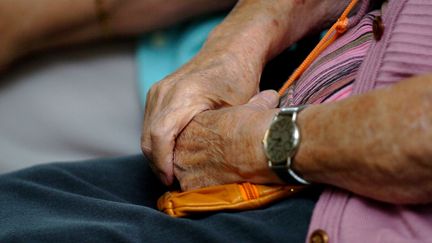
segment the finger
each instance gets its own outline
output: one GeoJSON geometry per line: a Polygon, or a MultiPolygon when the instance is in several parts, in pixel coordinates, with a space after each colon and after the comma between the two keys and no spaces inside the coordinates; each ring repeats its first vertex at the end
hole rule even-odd
{"type": "Polygon", "coordinates": [[[173,157],[172,152],[174,148],[174,143],[172,138],[175,134],[170,131],[159,131],[153,132],[152,130],[151,135],[151,149],[153,170],[163,183],[168,186],[172,184],[174,179],[173,162],[172,163],[173,157]]]}
{"type": "Polygon", "coordinates": [[[278,106],[279,100],[279,95],[276,91],[272,90],[267,90],[259,93],[252,97],[249,101],[247,105],[253,106],[264,109],[270,109],[275,108],[278,106]]]}
{"type": "Polygon", "coordinates": [[[153,115],[153,111],[156,107],[155,106],[155,95],[154,95],[152,90],[149,90],[146,97],[146,101],[145,105],[144,116],[142,125],[141,138],[141,149],[144,154],[151,160],[152,160],[151,151],[151,143],[150,128],[151,122],[153,115]]]}
{"type": "Polygon", "coordinates": [[[155,118],[158,114],[163,108],[163,104],[164,98],[166,94],[160,87],[160,81],[151,87],[147,93],[144,114],[144,119],[142,124],[141,143],[141,148],[143,153],[152,161],[152,149],[151,134],[150,136],[152,123],[155,118]]]}
{"type": "Polygon", "coordinates": [[[206,109],[205,107],[198,107],[194,109],[175,109],[168,113],[162,112],[159,114],[158,119],[155,119],[150,132],[151,138],[152,157],[154,165],[157,169],[157,172],[163,183],[167,185],[171,185],[174,179],[173,162],[173,157],[176,139],[179,134],[193,118],[197,114],[206,109]]]}

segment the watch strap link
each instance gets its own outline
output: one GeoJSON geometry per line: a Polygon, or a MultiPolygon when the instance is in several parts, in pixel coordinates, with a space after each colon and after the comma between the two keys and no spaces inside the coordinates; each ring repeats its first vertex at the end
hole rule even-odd
{"type": "Polygon", "coordinates": [[[304,179],[291,169],[291,160],[292,159],[288,158],[289,161],[284,165],[274,165],[273,164],[272,169],[280,179],[282,179],[285,183],[290,184],[298,185],[299,184],[307,185],[311,184],[310,182],[304,179]]]}

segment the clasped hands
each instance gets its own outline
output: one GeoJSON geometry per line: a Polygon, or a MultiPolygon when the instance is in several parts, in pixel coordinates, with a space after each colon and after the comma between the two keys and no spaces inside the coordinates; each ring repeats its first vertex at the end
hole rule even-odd
{"type": "Polygon", "coordinates": [[[249,72],[235,72],[244,69],[228,58],[222,61],[209,58],[200,60],[199,54],[196,59],[152,87],[147,96],[141,147],[145,155],[150,158],[152,168],[164,184],[169,185],[176,179],[180,182],[181,188],[185,191],[204,187],[245,181],[262,184],[280,182],[276,175],[269,169],[267,163],[261,143],[266,130],[278,109],[279,95],[274,91],[257,92],[258,82],[259,76],[249,72]]]}

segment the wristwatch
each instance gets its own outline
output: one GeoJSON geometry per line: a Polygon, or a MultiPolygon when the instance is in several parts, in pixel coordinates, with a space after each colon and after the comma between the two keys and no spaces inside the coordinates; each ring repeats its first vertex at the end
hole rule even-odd
{"type": "Polygon", "coordinates": [[[276,114],[270,126],[266,132],[263,140],[264,150],[268,160],[268,165],[282,180],[288,184],[299,185],[306,185],[310,183],[295,173],[291,168],[292,162],[300,143],[301,138],[300,133],[297,123],[297,114],[307,106],[298,106],[296,107],[281,108],[280,112],[276,114]]]}

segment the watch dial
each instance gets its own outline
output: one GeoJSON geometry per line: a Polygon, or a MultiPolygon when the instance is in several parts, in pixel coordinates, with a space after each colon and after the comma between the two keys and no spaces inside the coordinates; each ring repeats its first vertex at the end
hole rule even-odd
{"type": "Polygon", "coordinates": [[[267,152],[269,159],[273,162],[277,162],[286,161],[289,155],[293,152],[297,145],[298,141],[298,130],[294,123],[290,117],[282,117],[274,122],[271,127],[268,134],[267,141],[267,152]]]}

